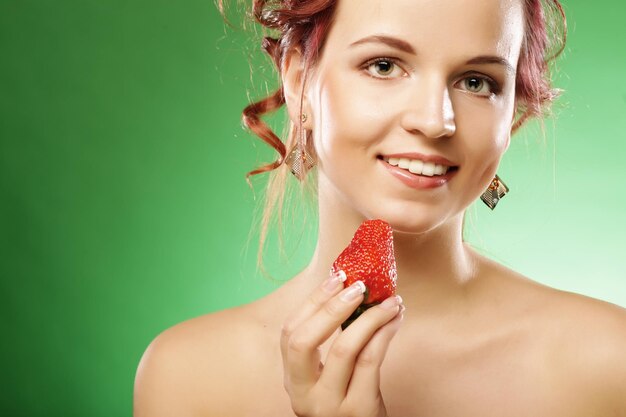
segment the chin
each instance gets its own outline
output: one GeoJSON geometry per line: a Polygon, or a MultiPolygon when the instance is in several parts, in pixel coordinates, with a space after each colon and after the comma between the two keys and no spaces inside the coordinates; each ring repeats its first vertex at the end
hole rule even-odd
{"type": "Polygon", "coordinates": [[[437,224],[433,224],[433,222],[398,221],[396,222],[389,222],[394,232],[395,233],[403,235],[413,235],[417,236],[424,235],[430,232],[439,228],[442,223],[437,224]]]}
{"type": "Polygon", "coordinates": [[[366,216],[369,218],[378,218],[387,221],[395,233],[407,235],[423,235],[446,225],[453,225],[457,220],[457,215],[449,213],[444,213],[433,207],[431,209],[423,208],[420,210],[378,210],[371,216],[366,216]]]}
{"type": "Polygon", "coordinates": [[[410,215],[379,215],[377,218],[384,220],[389,224],[395,233],[410,235],[422,235],[432,231],[440,227],[444,222],[446,220],[438,216],[432,216],[416,215],[413,213],[410,215]]]}

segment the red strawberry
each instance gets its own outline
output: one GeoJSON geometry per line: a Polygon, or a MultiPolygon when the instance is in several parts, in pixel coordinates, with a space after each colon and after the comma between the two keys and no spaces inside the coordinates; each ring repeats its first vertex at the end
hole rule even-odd
{"type": "Polygon", "coordinates": [[[397,269],[394,255],[392,230],[388,223],[382,220],[367,220],[360,225],[351,242],[336,259],[331,268],[331,273],[336,274],[341,270],[347,275],[344,284],[345,288],[360,279],[365,285],[366,289],[364,301],[342,327],[345,328],[365,310],[395,294],[397,275],[397,269]]]}

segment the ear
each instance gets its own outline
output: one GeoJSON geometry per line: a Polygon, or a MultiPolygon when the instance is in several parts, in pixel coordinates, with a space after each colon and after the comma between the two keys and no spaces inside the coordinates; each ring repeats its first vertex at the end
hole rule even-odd
{"type": "Polygon", "coordinates": [[[305,92],[303,92],[305,78],[304,69],[304,61],[300,49],[294,48],[286,54],[281,70],[281,77],[284,95],[288,113],[290,119],[295,125],[299,126],[302,113],[307,114],[307,120],[301,125],[305,128],[311,129],[312,124],[311,120],[310,107],[305,92]]]}

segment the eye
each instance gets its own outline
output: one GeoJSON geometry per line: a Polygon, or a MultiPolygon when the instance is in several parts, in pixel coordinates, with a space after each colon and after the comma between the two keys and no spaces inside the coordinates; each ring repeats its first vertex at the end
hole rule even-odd
{"type": "Polygon", "coordinates": [[[466,77],[460,81],[460,88],[469,92],[477,95],[486,97],[490,97],[499,93],[500,92],[497,83],[488,77],[475,75],[470,76],[466,77]]]}
{"type": "Polygon", "coordinates": [[[398,64],[397,64],[395,59],[389,58],[376,58],[369,61],[364,64],[363,67],[367,71],[369,75],[375,78],[383,79],[390,78],[395,78],[404,74],[404,72],[398,64]]]}

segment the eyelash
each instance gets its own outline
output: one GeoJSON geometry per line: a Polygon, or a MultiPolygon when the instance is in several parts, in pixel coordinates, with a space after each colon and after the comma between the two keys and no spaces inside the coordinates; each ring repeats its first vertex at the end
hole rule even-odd
{"type": "MultiPolygon", "coordinates": [[[[482,95],[470,92],[471,93],[483,98],[488,98],[492,96],[499,95],[501,91],[501,89],[498,83],[490,77],[476,73],[466,73],[461,81],[465,80],[469,78],[475,78],[487,83],[491,92],[491,95],[482,95]]],[[[381,62],[387,62],[391,63],[395,66],[402,68],[398,63],[399,59],[390,57],[379,57],[368,60],[364,63],[361,68],[366,71],[366,74],[371,77],[378,80],[384,80],[390,77],[383,77],[372,75],[367,69],[372,65],[381,62]]]]}
{"type": "MultiPolygon", "coordinates": [[[[401,67],[398,63],[399,59],[397,58],[385,57],[376,57],[378,58],[374,58],[367,61],[362,65],[362,69],[368,70],[367,69],[367,68],[374,64],[381,62],[389,62],[393,64],[393,65],[401,68],[401,67]]],[[[388,77],[379,77],[372,75],[368,72],[368,75],[376,79],[385,79],[388,77]]]]}

